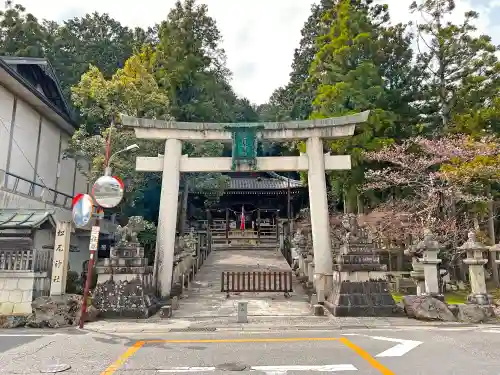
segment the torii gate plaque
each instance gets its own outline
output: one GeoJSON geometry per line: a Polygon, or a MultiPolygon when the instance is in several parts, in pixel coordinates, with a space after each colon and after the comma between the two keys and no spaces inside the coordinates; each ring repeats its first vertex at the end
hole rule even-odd
{"type": "Polygon", "coordinates": [[[315,267],[315,275],[318,300],[322,301],[331,290],[333,282],[332,259],[330,246],[328,209],[325,170],[347,170],[351,168],[351,160],[349,155],[334,155],[324,154],[322,140],[350,136],[354,134],[355,124],[367,122],[369,111],[357,114],[333,118],[314,120],[249,124],[227,123],[196,123],[165,121],[131,117],[123,115],[121,121],[124,126],[133,128],[138,139],[165,139],[165,152],[163,156],[155,157],[136,157],[136,170],[147,172],[162,172],[162,183],[157,238],[158,271],[156,276],[159,293],[163,296],[170,295],[176,228],[180,172],[222,172],[258,170],[263,171],[307,171],[315,267]],[[299,156],[273,157],[256,157],[253,162],[240,162],[226,157],[190,157],[182,154],[182,141],[212,141],[233,142],[237,128],[242,127],[255,131],[256,137],[276,141],[306,140],[306,153],[299,156]]]}

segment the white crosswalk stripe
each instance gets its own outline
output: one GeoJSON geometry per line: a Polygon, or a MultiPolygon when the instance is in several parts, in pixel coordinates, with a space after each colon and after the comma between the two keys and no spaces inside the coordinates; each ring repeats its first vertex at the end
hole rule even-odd
{"type": "MultiPolygon", "coordinates": [[[[358,369],[351,364],[339,364],[335,365],[294,365],[272,366],[252,366],[248,369],[251,371],[257,371],[264,372],[269,374],[273,373],[274,374],[278,373],[282,374],[286,374],[287,371],[299,371],[322,372],[356,371],[358,369]]],[[[181,373],[212,372],[217,370],[217,368],[210,366],[208,367],[175,367],[164,369],[158,369],[156,373],[181,373]]]]}
{"type": "Polygon", "coordinates": [[[479,332],[483,333],[500,333],[500,329],[484,329],[479,332]]]}

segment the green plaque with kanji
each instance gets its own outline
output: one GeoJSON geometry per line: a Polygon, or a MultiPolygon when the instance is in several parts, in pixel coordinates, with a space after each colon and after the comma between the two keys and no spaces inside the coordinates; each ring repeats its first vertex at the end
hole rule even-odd
{"type": "Polygon", "coordinates": [[[257,165],[256,161],[258,144],[258,132],[264,127],[260,126],[241,125],[241,126],[236,125],[229,128],[232,134],[232,170],[237,170],[240,165],[247,165],[252,169],[256,169],[257,165]]]}

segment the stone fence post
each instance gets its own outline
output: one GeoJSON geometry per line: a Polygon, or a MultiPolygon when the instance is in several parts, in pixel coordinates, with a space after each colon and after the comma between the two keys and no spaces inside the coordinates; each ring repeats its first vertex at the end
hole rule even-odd
{"type": "Polygon", "coordinates": [[[461,246],[458,249],[466,252],[467,258],[463,260],[465,264],[469,266],[469,276],[471,287],[471,292],[467,298],[467,303],[483,305],[492,305],[492,297],[487,293],[485,276],[484,265],[489,261],[483,257],[483,252],[490,250],[486,246],[476,240],[476,235],[472,230],[468,234],[468,240],[461,246]]]}
{"type": "Polygon", "coordinates": [[[490,247],[489,248],[490,252],[492,252],[494,253],[494,257],[497,268],[500,263],[499,255],[500,253],[500,241],[499,243],[494,245],[490,247]]]}

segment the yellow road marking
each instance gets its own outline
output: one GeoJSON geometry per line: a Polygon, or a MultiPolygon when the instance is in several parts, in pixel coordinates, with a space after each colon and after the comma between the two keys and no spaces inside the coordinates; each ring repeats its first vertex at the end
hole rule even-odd
{"type": "Polygon", "coordinates": [[[248,343],[271,342],[289,342],[312,341],[331,341],[340,340],[337,338],[265,338],[261,339],[256,338],[252,339],[212,339],[178,340],[146,340],[145,343],[248,343]]]}
{"type": "Polygon", "coordinates": [[[111,375],[115,373],[125,362],[128,359],[136,353],[146,342],[144,341],[138,341],[132,346],[105,370],[100,374],[103,375],[111,375]]]}
{"type": "Polygon", "coordinates": [[[376,359],[363,349],[350,341],[346,338],[343,337],[338,339],[338,340],[351,349],[374,368],[384,375],[395,375],[395,373],[390,370],[379,362],[376,359]]]}
{"type": "Polygon", "coordinates": [[[132,356],[142,347],[148,343],[249,343],[296,342],[319,341],[339,341],[347,347],[354,351],[359,356],[383,375],[395,375],[393,372],[379,362],[372,356],[362,348],[356,345],[346,338],[319,337],[315,337],[311,338],[270,338],[236,339],[202,339],[180,340],[152,340],[138,341],[124,353],[112,364],[99,375],[112,375],[132,356]]]}

